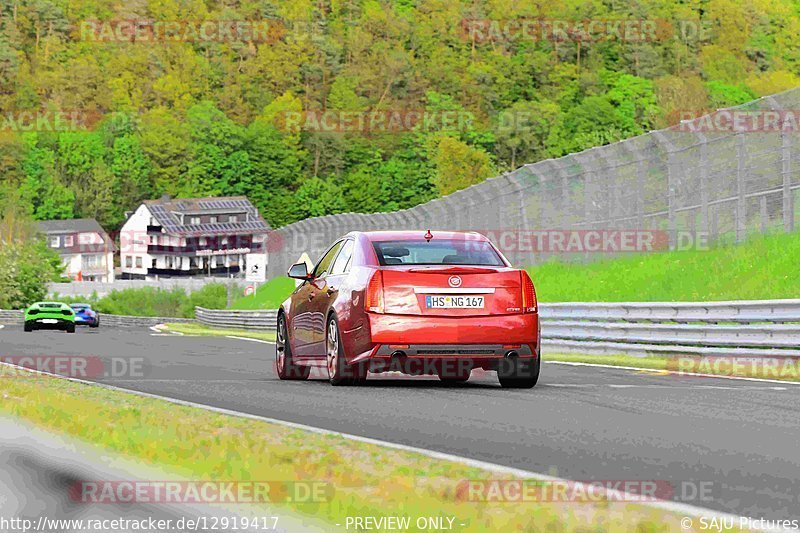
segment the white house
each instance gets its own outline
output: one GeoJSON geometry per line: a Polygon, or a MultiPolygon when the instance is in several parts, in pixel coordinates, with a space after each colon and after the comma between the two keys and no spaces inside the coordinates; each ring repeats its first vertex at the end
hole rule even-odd
{"type": "Polygon", "coordinates": [[[231,197],[175,199],[165,196],[158,200],[145,201],[129,215],[120,232],[121,279],[154,279],[160,277],[195,276],[236,276],[245,271],[247,257],[253,254],[266,254],[265,241],[270,228],[247,197],[231,197]]]}
{"type": "Polygon", "coordinates": [[[48,245],[61,256],[65,269],[64,274],[75,281],[91,281],[114,282],[114,260],[115,246],[113,241],[95,219],[72,219],[63,220],[42,221],[38,223],[40,232],[46,236],[48,245]]]}

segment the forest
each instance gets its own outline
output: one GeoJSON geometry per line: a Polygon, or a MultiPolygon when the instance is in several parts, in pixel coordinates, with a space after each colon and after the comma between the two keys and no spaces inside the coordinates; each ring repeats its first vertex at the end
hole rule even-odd
{"type": "Polygon", "coordinates": [[[718,109],[800,85],[800,4],[791,0],[690,0],[515,2],[504,0],[124,0],[3,0],[0,20],[0,205],[16,205],[33,220],[94,217],[109,230],[117,229],[140,200],[162,196],[248,195],[274,228],[309,217],[341,212],[378,212],[410,207],[528,163],[612,142],[674,123],[680,112],[718,109]],[[648,37],[604,30],[609,21],[638,21],[637,26],[656,29],[648,37]],[[589,21],[599,21],[600,36],[575,30],[589,21]],[[521,20],[542,31],[519,31],[521,20]],[[81,121],[56,120],[76,114],[81,121]],[[571,27],[558,33],[541,28],[571,27]]]}

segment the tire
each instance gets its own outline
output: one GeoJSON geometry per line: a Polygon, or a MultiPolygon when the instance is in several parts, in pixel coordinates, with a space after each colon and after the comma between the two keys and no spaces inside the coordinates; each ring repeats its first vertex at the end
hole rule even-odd
{"type": "Polygon", "coordinates": [[[90,328],[98,328],[100,324],[99,319],[97,319],[94,323],[90,324],[90,328]]]}
{"type": "Polygon", "coordinates": [[[541,361],[541,356],[532,360],[515,358],[511,360],[504,360],[502,365],[498,370],[498,378],[501,385],[504,388],[529,389],[534,387],[538,381],[540,373],[541,361]]]}
{"type": "Polygon", "coordinates": [[[75,333],[76,329],[76,327],[74,323],[70,323],[72,324],[67,324],[65,331],[68,333],[75,333]]]}
{"type": "Polygon", "coordinates": [[[366,368],[362,365],[347,365],[343,344],[341,341],[337,318],[333,314],[328,321],[328,326],[326,329],[326,367],[328,371],[329,381],[331,385],[338,386],[347,386],[360,384],[366,381],[366,368]]]}
{"type": "Polygon", "coordinates": [[[29,322],[26,321],[24,325],[24,331],[27,332],[32,332],[33,330],[33,324],[29,322]]]}
{"type": "Polygon", "coordinates": [[[310,374],[310,367],[298,365],[294,363],[291,351],[291,345],[288,338],[288,331],[285,314],[281,313],[278,318],[276,345],[276,370],[280,380],[307,380],[310,374]]]}

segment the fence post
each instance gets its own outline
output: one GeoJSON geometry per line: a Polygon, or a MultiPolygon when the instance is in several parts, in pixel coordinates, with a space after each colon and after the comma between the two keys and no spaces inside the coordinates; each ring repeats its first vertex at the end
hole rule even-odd
{"type": "Polygon", "coordinates": [[[702,232],[709,233],[709,201],[708,178],[708,150],[707,137],[702,133],[697,133],[697,136],[700,141],[699,183],[700,201],[700,228],[702,232]]]}
{"type": "Polygon", "coordinates": [[[673,153],[674,145],[666,136],[663,131],[655,131],[653,133],[658,142],[664,145],[664,150],[666,157],[667,196],[668,224],[669,246],[673,250],[675,246],[676,230],[675,218],[676,208],[675,178],[673,168],[673,153]]]}
{"type": "Polygon", "coordinates": [[[790,233],[794,231],[794,211],[793,192],[791,186],[791,139],[789,135],[786,131],[782,131],[781,135],[782,147],[781,157],[782,161],[783,208],[783,219],[785,232],[790,233]]]}
{"type": "Polygon", "coordinates": [[[640,230],[644,229],[644,184],[645,182],[644,175],[646,171],[643,157],[639,156],[636,161],[636,180],[637,186],[635,204],[635,209],[637,224],[637,229],[640,230]]]}
{"type": "MultiPolygon", "coordinates": [[[[791,175],[792,139],[789,134],[797,132],[788,132],[782,128],[781,133],[781,163],[782,185],[782,207],[784,231],[788,233],[794,232],[794,203],[793,193],[791,185],[791,175]]],[[[782,111],[784,108],[773,95],[766,98],[772,110],[782,111]]]]}
{"type": "Polygon", "coordinates": [[[736,186],[737,196],[735,229],[736,227],[736,242],[739,243],[743,242],[746,236],[746,209],[745,186],[745,144],[743,134],[739,133],[736,136],[736,147],[737,167],[736,186]]]}

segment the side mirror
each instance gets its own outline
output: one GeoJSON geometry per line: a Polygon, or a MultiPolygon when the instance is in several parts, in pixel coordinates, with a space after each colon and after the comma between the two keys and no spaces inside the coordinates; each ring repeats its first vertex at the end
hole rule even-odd
{"type": "Polygon", "coordinates": [[[303,262],[292,265],[287,274],[291,278],[303,280],[307,280],[310,279],[310,273],[309,275],[307,264],[303,262]]]}

